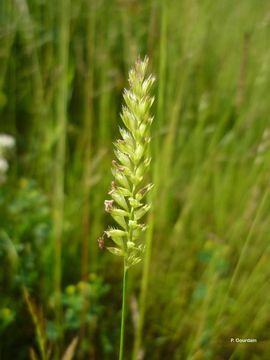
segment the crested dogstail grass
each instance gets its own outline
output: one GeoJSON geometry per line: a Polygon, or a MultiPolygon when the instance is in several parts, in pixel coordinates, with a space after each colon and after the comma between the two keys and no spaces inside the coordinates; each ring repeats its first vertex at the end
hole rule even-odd
{"type": "Polygon", "coordinates": [[[155,99],[149,94],[155,79],[152,75],[146,76],[148,61],[147,56],[143,61],[139,60],[136,63],[134,69],[130,70],[129,75],[129,81],[130,89],[124,89],[124,95],[125,105],[123,106],[121,116],[125,128],[119,128],[122,139],[115,141],[115,155],[117,159],[112,161],[112,172],[114,179],[109,195],[111,196],[111,200],[105,200],[105,211],[109,213],[117,223],[118,227],[108,229],[100,240],[100,244],[104,244],[104,240],[106,236],[112,239],[116,246],[113,247],[109,246],[105,248],[115,255],[124,257],[125,269],[140,262],[145,249],[145,245],[141,239],[142,233],[147,229],[141,218],[150,210],[151,204],[145,203],[144,199],[146,195],[152,188],[152,184],[143,185],[144,177],[151,161],[149,154],[150,130],[153,118],[150,114],[150,109],[155,99]]]}
{"type": "Polygon", "coordinates": [[[150,164],[151,160],[149,155],[150,129],[153,119],[150,114],[150,110],[155,98],[149,95],[155,78],[151,75],[146,75],[148,63],[148,58],[146,57],[142,62],[139,58],[134,67],[129,73],[129,82],[130,88],[124,90],[124,96],[125,104],[122,109],[121,118],[125,127],[120,129],[122,139],[115,141],[115,155],[117,159],[112,162],[112,172],[114,179],[110,192],[111,199],[104,202],[106,212],[109,212],[119,227],[109,228],[99,240],[99,245],[108,249],[112,254],[123,257],[124,261],[123,282],[121,328],[120,341],[119,360],[123,359],[125,324],[126,290],[127,286],[127,273],[129,268],[142,260],[145,246],[141,238],[146,226],[142,220],[145,214],[149,211],[151,204],[145,203],[144,198],[154,185],[150,184],[143,184],[145,174],[150,164]],[[115,246],[106,246],[106,237],[110,238],[115,244],[115,246]]]}

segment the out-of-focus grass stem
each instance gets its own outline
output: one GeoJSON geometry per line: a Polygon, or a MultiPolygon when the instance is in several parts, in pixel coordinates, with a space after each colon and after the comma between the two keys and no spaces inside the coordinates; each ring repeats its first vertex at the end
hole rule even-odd
{"type": "Polygon", "coordinates": [[[57,135],[56,141],[55,168],[54,195],[54,235],[53,239],[54,247],[54,280],[55,302],[55,307],[58,329],[61,335],[61,289],[62,267],[62,246],[64,223],[64,192],[66,149],[67,112],[67,107],[68,85],[67,79],[69,50],[69,0],[59,0],[57,8],[56,19],[58,32],[57,35],[57,39],[56,56],[59,74],[55,98],[55,124],[57,135]]]}

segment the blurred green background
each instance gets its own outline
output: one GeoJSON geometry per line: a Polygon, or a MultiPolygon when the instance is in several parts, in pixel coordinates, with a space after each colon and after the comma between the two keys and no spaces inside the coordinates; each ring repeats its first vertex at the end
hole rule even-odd
{"type": "Polygon", "coordinates": [[[135,359],[202,360],[245,360],[270,359],[270,234],[269,230],[270,214],[269,177],[270,173],[270,3],[266,0],[166,0],[57,0],[0,0],[0,132],[14,136],[16,143],[15,149],[5,155],[10,167],[0,185],[0,360],[41,359],[117,359],[120,327],[122,262],[98,248],[97,240],[110,221],[102,209],[111,180],[110,164],[113,158],[113,141],[119,137],[121,94],[127,83],[127,72],[138,56],[149,55],[151,72],[156,76],[154,118],[152,131],[152,168],[149,177],[156,187],[152,195],[153,208],[148,220],[146,262],[133,268],[130,274],[125,359],[131,359],[135,341],[140,350],[135,359]],[[256,338],[258,343],[231,343],[230,338],[256,338]]]}

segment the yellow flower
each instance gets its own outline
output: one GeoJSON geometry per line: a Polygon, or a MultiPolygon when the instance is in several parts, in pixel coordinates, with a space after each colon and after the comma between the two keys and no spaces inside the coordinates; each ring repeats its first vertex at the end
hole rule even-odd
{"type": "Polygon", "coordinates": [[[68,295],[73,295],[76,291],[76,289],[74,285],[71,285],[67,286],[65,290],[68,295]]]}
{"type": "Polygon", "coordinates": [[[77,286],[80,291],[82,291],[86,290],[86,289],[88,285],[86,282],[82,281],[80,281],[77,286]]]}

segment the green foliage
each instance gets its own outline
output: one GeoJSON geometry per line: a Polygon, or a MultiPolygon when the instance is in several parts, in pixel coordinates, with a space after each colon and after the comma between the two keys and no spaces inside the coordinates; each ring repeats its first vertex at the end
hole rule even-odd
{"type": "MultiPolygon", "coordinates": [[[[75,333],[83,327],[96,331],[99,318],[104,311],[104,307],[102,304],[102,299],[109,289],[108,285],[105,285],[101,278],[98,277],[94,274],[89,274],[89,281],[80,281],[78,284],[66,286],[65,290],[61,295],[61,300],[63,311],[63,320],[60,331],[59,330],[56,323],[52,320],[48,320],[46,328],[48,341],[55,342],[61,337],[61,333],[69,334],[70,332],[75,333]]],[[[88,351],[90,345],[88,343],[88,351]]],[[[50,302],[54,301],[52,298],[50,302]]]]}
{"type": "Polygon", "coordinates": [[[7,253],[2,255],[10,257],[10,262],[18,262],[19,270],[16,276],[17,285],[21,285],[34,286],[44,269],[47,253],[46,247],[51,230],[50,210],[47,197],[38,187],[34,180],[22,179],[14,184],[15,190],[9,193],[5,191],[6,187],[2,187],[2,199],[0,204],[2,212],[2,217],[0,221],[0,228],[2,228],[2,238],[5,244],[9,244],[7,253]]]}

